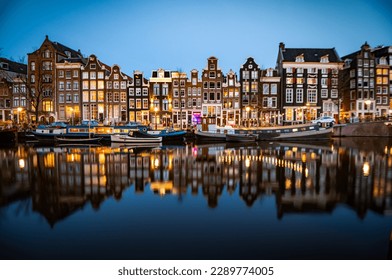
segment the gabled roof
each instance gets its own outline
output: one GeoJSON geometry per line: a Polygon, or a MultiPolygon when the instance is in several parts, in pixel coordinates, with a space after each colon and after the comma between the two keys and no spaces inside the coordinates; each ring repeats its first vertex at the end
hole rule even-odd
{"type": "Polygon", "coordinates": [[[303,55],[305,63],[306,62],[320,62],[321,57],[328,56],[329,63],[330,62],[339,62],[341,61],[339,57],[336,52],[335,48],[285,48],[282,52],[283,57],[282,61],[290,61],[295,62],[297,56],[303,55]]]}
{"type": "Polygon", "coordinates": [[[29,54],[34,54],[42,48],[42,45],[46,44],[44,43],[46,42],[52,45],[53,47],[57,52],[65,57],[70,57],[65,53],[68,52],[69,52],[71,58],[78,58],[76,57],[82,58],[83,56],[80,51],[81,50],[75,51],[75,50],[64,45],[60,43],[52,41],[49,38],[47,34],[45,38],[45,39],[40,48],[29,54]]]}
{"type": "Polygon", "coordinates": [[[3,70],[15,73],[24,74],[26,75],[27,73],[27,65],[22,63],[15,62],[11,60],[4,58],[0,58],[0,70],[3,70]],[[6,69],[2,67],[4,63],[8,65],[7,69],[6,69]]]}

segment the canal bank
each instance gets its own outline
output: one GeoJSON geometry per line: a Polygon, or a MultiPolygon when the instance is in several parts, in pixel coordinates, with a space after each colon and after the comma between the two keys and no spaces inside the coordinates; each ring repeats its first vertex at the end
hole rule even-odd
{"type": "Polygon", "coordinates": [[[392,137],[392,122],[379,121],[381,122],[367,122],[347,124],[336,125],[334,126],[333,137],[392,137]]]}

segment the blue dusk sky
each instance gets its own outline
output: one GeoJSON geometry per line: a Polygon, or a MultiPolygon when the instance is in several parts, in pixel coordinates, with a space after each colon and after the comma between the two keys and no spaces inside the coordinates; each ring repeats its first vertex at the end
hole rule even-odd
{"type": "Polygon", "coordinates": [[[318,1],[260,0],[194,0],[190,1],[162,0],[148,0],[138,1],[116,0],[105,1],[73,0],[64,1],[50,0],[0,0],[0,56],[18,60],[24,56],[27,64],[27,54],[40,47],[47,34],[52,39],[76,50],[80,49],[85,56],[95,54],[100,60],[109,65],[118,64],[125,73],[131,76],[134,70],[141,70],[149,78],[153,69],[181,70],[189,73],[193,69],[202,70],[206,65],[208,56],[218,57],[221,69],[226,73],[231,69],[238,73],[240,67],[250,55],[262,68],[275,67],[279,42],[284,42],[288,48],[330,48],[335,47],[339,55],[343,56],[358,50],[366,40],[372,47],[380,45],[392,45],[392,0],[357,1],[341,0],[318,1]]]}

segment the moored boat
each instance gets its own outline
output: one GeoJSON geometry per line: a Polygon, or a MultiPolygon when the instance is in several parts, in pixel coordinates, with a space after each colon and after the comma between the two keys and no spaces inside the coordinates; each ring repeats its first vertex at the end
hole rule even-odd
{"type": "Polygon", "coordinates": [[[162,141],[166,142],[171,141],[183,141],[187,131],[181,130],[165,129],[163,130],[148,130],[147,132],[141,131],[143,133],[151,135],[157,137],[162,137],[162,141]]]}
{"type": "Polygon", "coordinates": [[[95,144],[99,143],[102,139],[102,137],[84,137],[80,138],[68,137],[65,136],[61,137],[56,136],[55,139],[56,142],[60,144],[65,144],[63,143],[70,144],[95,144]]]}
{"type": "Polygon", "coordinates": [[[234,134],[235,132],[234,128],[230,126],[220,127],[214,125],[210,125],[207,130],[198,130],[194,132],[196,139],[197,140],[203,142],[211,142],[209,141],[218,142],[225,142],[226,140],[226,135],[229,134],[234,134]]]}
{"type": "Polygon", "coordinates": [[[255,142],[257,139],[257,135],[253,134],[243,133],[237,133],[235,134],[226,134],[226,141],[229,142],[255,142]]]}
{"type": "Polygon", "coordinates": [[[161,143],[162,141],[162,137],[157,137],[149,135],[148,134],[144,135],[139,132],[135,131],[136,132],[132,131],[127,135],[119,134],[115,134],[111,135],[111,142],[118,143],[142,144],[143,145],[147,143],[161,143]]]}

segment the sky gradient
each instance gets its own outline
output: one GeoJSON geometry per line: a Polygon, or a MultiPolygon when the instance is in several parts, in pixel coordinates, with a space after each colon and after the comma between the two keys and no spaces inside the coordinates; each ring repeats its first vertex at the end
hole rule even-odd
{"type": "Polygon", "coordinates": [[[189,73],[193,69],[201,70],[206,66],[208,57],[213,56],[218,58],[221,69],[226,73],[231,69],[238,73],[240,67],[250,55],[262,68],[275,67],[279,42],[284,42],[288,48],[330,48],[335,47],[339,55],[343,56],[358,50],[366,40],[372,47],[379,45],[392,45],[392,1],[388,0],[363,1],[333,0],[328,1],[282,0],[271,1],[243,0],[192,1],[160,0],[129,1],[123,0],[100,1],[78,0],[59,1],[49,0],[0,0],[0,56],[19,60],[24,57],[27,64],[27,54],[40,47],[47,34],[52,41],[59,42],[76,50],[80,49],[85,56],[95,54],[100,60],[109,65],[118,64],[123,72],[130,75],[136,70],[141,70],[149,78],[153,69],[181,70],[189,73]]]}

